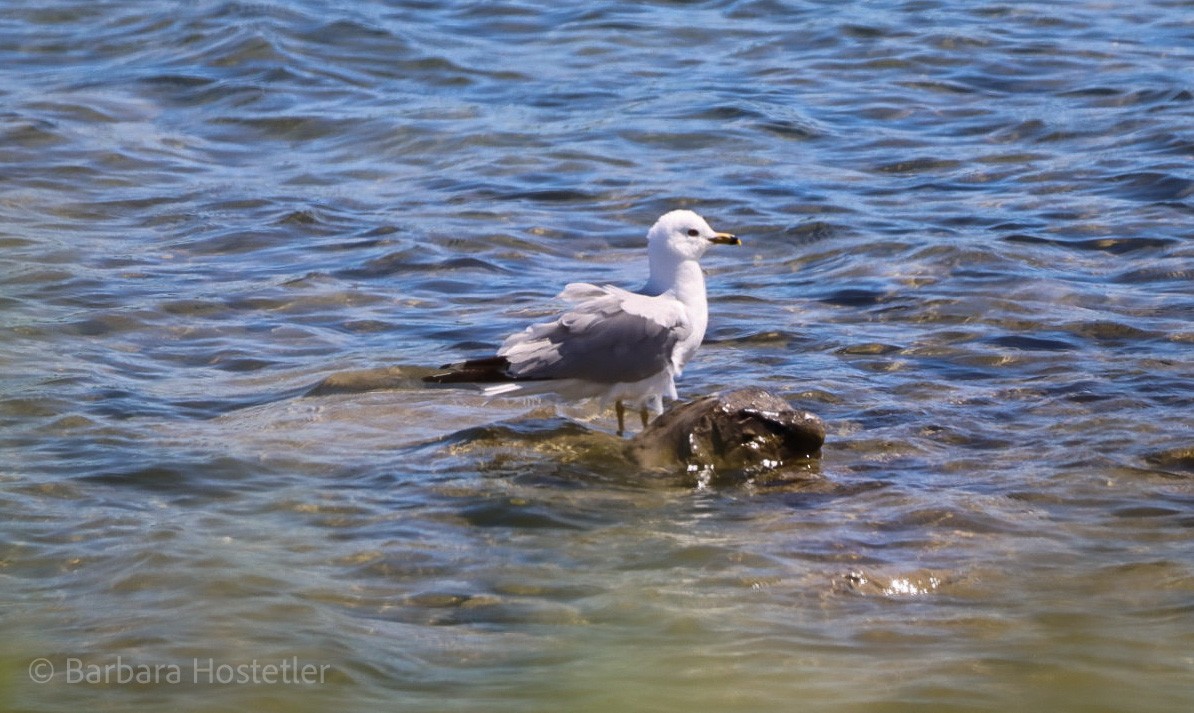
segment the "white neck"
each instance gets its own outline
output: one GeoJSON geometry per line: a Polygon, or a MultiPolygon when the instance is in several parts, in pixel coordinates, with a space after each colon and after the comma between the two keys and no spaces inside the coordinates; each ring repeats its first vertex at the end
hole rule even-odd
{"type": "Polygon", "coordinates": [[[655,295],[669,292],[686,307],[693,332],[682,347],[681,364],[685,363],[703,340],[708,320],[705,280],[699,263],[695,260],[678,260],[675,256],[652,254],[650,262],[650,276],[645,289],[645,293],[655,295]]]}
{"type": "Polygon", "coordinates": [[[705,300],[705,284],[702,270],[696,260],[678,258],[672,254],[652,252],[649,256],[650,273],[646,288],[647,294],[659,294],[670,291],[683,302],[689,305],[689,298],[698,299],[702,304],[705,300]]]}

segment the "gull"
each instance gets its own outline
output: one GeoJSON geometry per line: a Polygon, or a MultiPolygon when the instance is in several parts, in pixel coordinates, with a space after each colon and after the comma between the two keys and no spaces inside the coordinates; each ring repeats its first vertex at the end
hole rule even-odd
{"type": "Polygon", "coordinates": [[[618,422],[618,435],[623,435],[626,404],[638,409],[644,429],[649,421],[649,413],[662,414],[663,398],[678,399],[674,381],[701,345],[708,323],[705,279],[698,261],[713,244],[741,245],[736,235],[714,231],[702,217],[690,210],[674,210],[660,217],[647,234],[649,280],[638,293],[612,286],[572,282],[557,297],[572,306],[554,320],[532,325],[506,338],[495,356],[440,367],[447,370],[423,378],[431,383],[498,383],[483,389],[486,397],[555,395],[569,400],[600,399],[603,408],[614,403],[618,422]]]}

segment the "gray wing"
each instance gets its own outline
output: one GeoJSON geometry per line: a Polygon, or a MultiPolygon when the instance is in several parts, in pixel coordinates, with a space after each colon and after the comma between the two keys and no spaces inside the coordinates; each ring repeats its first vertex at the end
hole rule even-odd
{"type": "Polygon", "coordinates": [[[692,332],[684,306],[673,298],[645,296],[610,287],[597,287],[590,285],[569,285],[561,297],[582,300],[555,321],[534,325],[509,337],[497,353],[510,361],[509,373],[517,379],[579,379],[601,383],[632,382],[644,379],[673,367],[673,353],[676,345],[692,332]]]}

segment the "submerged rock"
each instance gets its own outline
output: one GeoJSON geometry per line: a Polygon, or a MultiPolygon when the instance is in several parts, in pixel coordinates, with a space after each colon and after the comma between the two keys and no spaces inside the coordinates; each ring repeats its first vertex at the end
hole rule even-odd
{"type": "MultiPolygon", "coordinates": [[[[374,423],[401,423],[401,430],[426,434],[444,426],[469,425],[428,442],[450,443],[456,448],[513,448],[522,456],[566,463],[582,463],[597,469],[612,468],[622,474],[640,469],[671,471],[690,483],[694,476],[702,483],[787,482],[792,476],[806,482],[826,436],[823,421],[810,412],[795,410],[783,399],[760,388],[743,388],[674,405],[633,438],[625,440],[599,428],[595,430],[566,419],[520,418],[496,423],[488,422],[499,407],[478,393],[475,398],[431,399],[419,395],[429,368],[396,366],[335,373],[301,392],[302,396],[330,398],[379,390],[411,393],[410,400],[370,417],[374,423]]],[[[366,402],[355,400],[340,405],[354,418],[366,402]]],[[[509,408],[521,408],[516,400],[509,408]]]]}
{"type": "Polygon", "coordinates": [[[780,468],[790,463],[819,457],[825,437],[825,425],[819,417],[809,412],[795,410],[783,399],[760,388],[751,387],[705,397],[670,408],[631,440],[627,450],[634,460],[643,467],[662,468],[685,466],[689,472],[699,471],[710,472],[731,477],[780,468]]]}
{"type": "Polygon", "coordinates": [[[421,380],[431,370],[397,366],[338,372],[326,377],[306,391],[303,395],[308,397],[347,393],[361,393],[377,390],[392,390],[412,388],[421,384],[421,380]]]}
{"type": "Polygon", "coordinates": [[[1146,462],[1153,467],[1172,472],[1179,472],[1194,473],[1194,446],[1184,446],[1151,453],[1145,457],[1146,462]]]}

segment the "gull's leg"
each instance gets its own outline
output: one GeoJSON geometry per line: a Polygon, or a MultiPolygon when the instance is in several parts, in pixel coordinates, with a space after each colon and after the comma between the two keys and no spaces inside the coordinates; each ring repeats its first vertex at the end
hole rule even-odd
{"type": "Polygon", "coordinates": [[[618,423],[617,435],[622,436],[624,432],[624,423],[625,407],[622,400],[616,400],[615,407],[618,423]]]}
{"type": "Polygon", "coordinates": [[[644,406],[640,410],[640,414],[642,425],[644,429],[647,427],[649,419],[649,413],[648,408],[644,406]]]}

